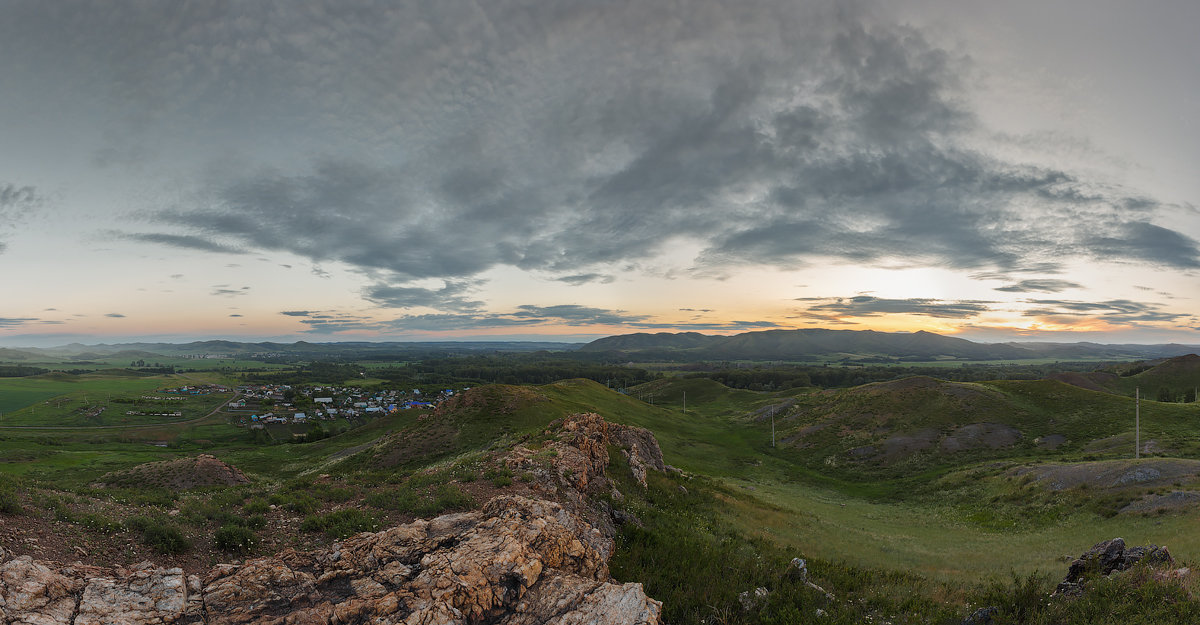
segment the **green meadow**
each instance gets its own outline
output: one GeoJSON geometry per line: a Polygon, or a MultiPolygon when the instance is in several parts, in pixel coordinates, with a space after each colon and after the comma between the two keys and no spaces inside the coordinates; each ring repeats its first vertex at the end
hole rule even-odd
{"type": "MultiPolygon", "coordinates": [[[[279,509],[312,515],[315,528],[330,504],[421,515],[468,505],[461,488],[482,478],[510,484],[514,477],[482,472],[517,443],[539,445],[552,421],[577,412],[597,412],[609,421],[648,428],[656,435],[666,462],[684,473],[653,476],[648,490],[615,476],[624,498],[604,501],[639,518],[642,525],[620,527],[612,572],[623,581],[643,581],[651,595],[671,603],[668,622],[805,622],[819,606],[833,623],[960,621],[969,602],[988,600],[1012,614],[1035,614],[1036,618],[997,622],[1071,623],[1088,609],[1130,615],[1098,599],[1068,607],[1043,601],[1070,560],[1098,541],[1121,536],[1130,544],[1166,544],[1185,564],[1200,559],[1200,536],[1194,530],[1194,508],[1147,505],[1176,491],[1200,493],[1200,447],[1200,404],[1141,403],[1142,442],[1153,443],[1140,464],[1126,466],[1132,451],[1133,399],[1047,380],[958,383],[918,377],[835,390],[800,388],[770,392],[731,389],[707,378],[666,377],[618,392],[590,380],[576,379],[538,386],[486,385],[459,394],[434,411],[402,411],[306,442],[303,426],[253,432],[235,426],[236,416],[213,411],[229,394],[177,401],[188,406],[188,423],[86,420],[79,411],[102,401],[111,406],[133,406],[157,389],[202,381],[234,383],[220,372],[151,377],[113,373],[0,379],[0,394],[7,407],[0,430],[0,473],[36,492],[104,499],[90,484],[144,463],[210,454],[243,470],[253,483],[239,489],[147,494],[164,513],[183,499],[218,510],[228,495],[277,503],[279,509]],[[1096,482],[1052,488],[1056,476],[1108,471],[1171,471],[1174,461],[1186,470],[1175,477],[1118,487],[1096,482]],[[857,603],[831,601],[778,575],[793,556],[810,559],[813,578],[836,595],[854,597],[857,603]],[[752,584],[776,587],[780,603],[755,615],[739,613],[737,592],[752,584]],[[1019,431],[1000,443],[961,432],[1019,431]],[[11,428],[14,423],[59,426],[56,430],[11,428]]],[[[1188,598],[1143,621],[1167,623],[1200,607],[1188,598]]],[[[219,526],[200,518],[195,532],[212,532],[219,526]]],[[[1118,585],[1108,602],[1139,590],[1118,585]]]]}

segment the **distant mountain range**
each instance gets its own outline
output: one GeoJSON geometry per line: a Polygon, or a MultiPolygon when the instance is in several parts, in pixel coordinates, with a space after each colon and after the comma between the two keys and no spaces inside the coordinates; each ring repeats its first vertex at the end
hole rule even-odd
{"type": "Polygon", "coordinates": [[[862,362],[883,361],[985,360],[1078,359],[1103,360],[1134,360],[1164,358],[1200,352],[1200,345],[1105,345],[1087,342],[1075,343],[982,343],[921,331],[913,333],[893,333],[862,330],[797,329],[748,332],[731,336],[719,336],[694,333],[639,333],[602,338],[582,346],[579,351],[618,356],[633,361],[738,360],[778,360],[789,361],[846,360],[862,362]]]}
{"type": "Polygon", "coordinates": [[[0,348],[0,362],[25,362],[38,361],[138,359],[146,360],[167,357],[218,357],[235,358],[276,356],[280,357],[344,359],[450,355],[463,353],[556,351],[573,350],[579,347],[578,343],[540,342],[488,342],[484,341],[456,342],[349,342],[314,343],[302,341],[293,343],[259,342],[255,343],[220,340],[211,340],[179,344],[167,343],[138,343],[85,345],[77,343],[51,348],[0,348]]]}
{"type": "Polygon", "coordinates": [[[74,360],[154,359],[158,357],[266,357],[326,359],[355,359],[419,357],[476,353],[553,351],[579,353],[581,357],[618,359],[631,362],[719,360],[784,361],[913,362],[943,360],[982,361],[1017,361],[1039,359],[1118,361],[1170,358],[1200,351],[1200,345],[1163,344],[1159,345],[1030,342],[982,343],[927,332],[895,333],[861,330],[799,329],[748,332],[730,336],[708,335],[694,332],[672,333],[638,333],[606,337],[581,346],[577,343],[508,341],[380,342],[280,343],[215,340],[184,343],[73,344],[52,348],[0,348],[0,362],[21,363],[74,360]]]}

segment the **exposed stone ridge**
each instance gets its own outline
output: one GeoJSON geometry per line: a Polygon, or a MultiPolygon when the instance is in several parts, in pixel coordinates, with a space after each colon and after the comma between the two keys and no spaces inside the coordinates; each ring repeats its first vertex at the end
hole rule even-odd
{"type": "Polygon", "coordinates": [[[553,469],[560,481],[581,493],[605,491],[609,486],[606,473],[609,462],[609,445],[616,446],[629,463],[634,478],[645,488],[647,469],[666,471],[661,449],[652,432],[646,429],[607,422],[600,415],[593,413],[579,413],[551,423],[547,433],[556,436],[536,452],[526,447],[516,447],[507,462],[515,470],[540,472],[542,462],[547,462],[553,469]]]}
{"type": "Polygon", "coordinates": [[[309,552],[291,550],[239,564],[218,564],[202,578],[145,563],[128,570],[37,562],[26,556],[14,557],[0,549],[0,623],[34,625],[151,624],[335,624],[366,623],[389,625],[496,623],[506,625],[544,623],[657,624],[662,604],[646,596],[639,583],[617,584],[610,579],[606,565],[612,550],[612,540],[559,504],[516,496],[499,496],[478,511],[422,520],[383,531],[357,535],[326,549],[309,552]]]}

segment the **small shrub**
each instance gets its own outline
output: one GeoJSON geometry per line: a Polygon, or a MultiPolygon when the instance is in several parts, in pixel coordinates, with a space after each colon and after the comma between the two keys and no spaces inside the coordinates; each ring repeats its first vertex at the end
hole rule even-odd
{"type": "Polygon", "coordinates": [[[406,487],[377,491],[368,494],[365,501],[370,506],[381,509],[405,512],[412,512],[419,507],[419,495],[411,489],[406,487]]]}
{"type": "Polygon", "coordinates": [[[451,472],[451,476],[458,481],[466,483],[472,482],[477,479],[478,475],[477,468],[471,464],[462,464],[454,467],[451,472]]]}
{"type": "Polygon", "coordinates": [[[140,533],[143,532],[155,522],[148,517],[142,516],[135,516],[125,519],[124,524],[127,530],[140,533]]]}
{"type": "Polygon", "coordinates": [[[420,488],[418,487],[447,483],[450,479],[449,473],[445,471],[438,471],[431,473],[420,473],[413,476],[408,480],[408,485],[413,488],[420,488]]]}
{"type": "Polygon", "coordinates": [[[177,554],[185,552],[191,547],[191,543],[176,526],[165,523],[157,523],[147,528],[143,533],[143,541],[161,554],[177,554]]]}
{"type": "Polygon", "coordinates": [[[327,484],[315,484],[311,491],[314,496],[322,500],[329,502],[344,502],[354,498],[357,493],[351,488],[343,487],[339,487],[327,484]]]}
{"type": "Polygon", "coordinates": [[[78,523],[83,526],[103,534],[113,534],[121,530],[121,524],[102,515],[94,513],[84,513],[78,517],[78,523]]]}
{"type": "Polygon", "coordinates": [[[431,512],[440,512],[454,510],[464,510],[473,507],[475,502],[471,496],[456,486],[451,484],[445,484],[437,488],[434,499],[431,512]]]}
{"type": "Polygon", "coordinates": [[[511,477],[507,476],[497,476],[492,479],[493,485],[499,488],[505,487],[511,485],[513,481],[511,477]]]}
{"type": "Polygon", "coordinates": [[[257,534],[249,528],[237,525],[223,525],[214,534],[214,544],[219,550],[240,554],[249,553],[260,542],[257,534]]]}
{"type": "Polygon", "coordinates": [[[245,503],[243,507],[243,511],[248,514],[266,514],[269,510],[270,504],[265,500],[261,498],[255,498],[245,503]]]}
{"type": "Polygon", "coordinates": [[[287,508],[295,512],[302,514],[309,514],[314,512],[320,508],[319,502],[311,496],[304,493],[296,493],[291,495],[290,499],[286,504],[287,508]]]}
{"type": "Polygon", "coordinates": [[[0,513],[11,515],[21,514],[23,510],[16,492],[14,488],[0,486],[0,513]]]}
{"type": "Polygon", "coordinates": [[[125,520],[124,524],[127,529],[141,534],[143,541],[161,554],[176,554],[184,552],[191,548],[191,543],[178,528],[163,519],[158,519],[145,516],[135,516],[125,520]]]}
{"type": "Polygon", "coordinates": [[[332,539],[341,539],[361,532],[375,530],[379,524],[373,516],[353,508],[348,508],[334,511],[324,515],[310,515],[302,523],[301,530],[313,532],[322,531],[332,539]]]}

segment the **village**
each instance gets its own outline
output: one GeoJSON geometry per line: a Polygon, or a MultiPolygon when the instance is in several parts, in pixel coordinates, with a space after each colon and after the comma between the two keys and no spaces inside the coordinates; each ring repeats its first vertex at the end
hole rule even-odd
{"type": "Polygon", "coordinates": [[[442,401],[454,395],[454,391],[448,389],[432,394],[423,394],[418,388],[411,391],[389,390],[367,390],[350,386],[299,386],[276,384],[246,385],[237,387],[238,398],[226,406],[226,411],[239,416],[236,424],[253,429],[260,429],[269,424],[301,424],[325,421],[368,419],[403,410],[434,407],[442,401]]]}

